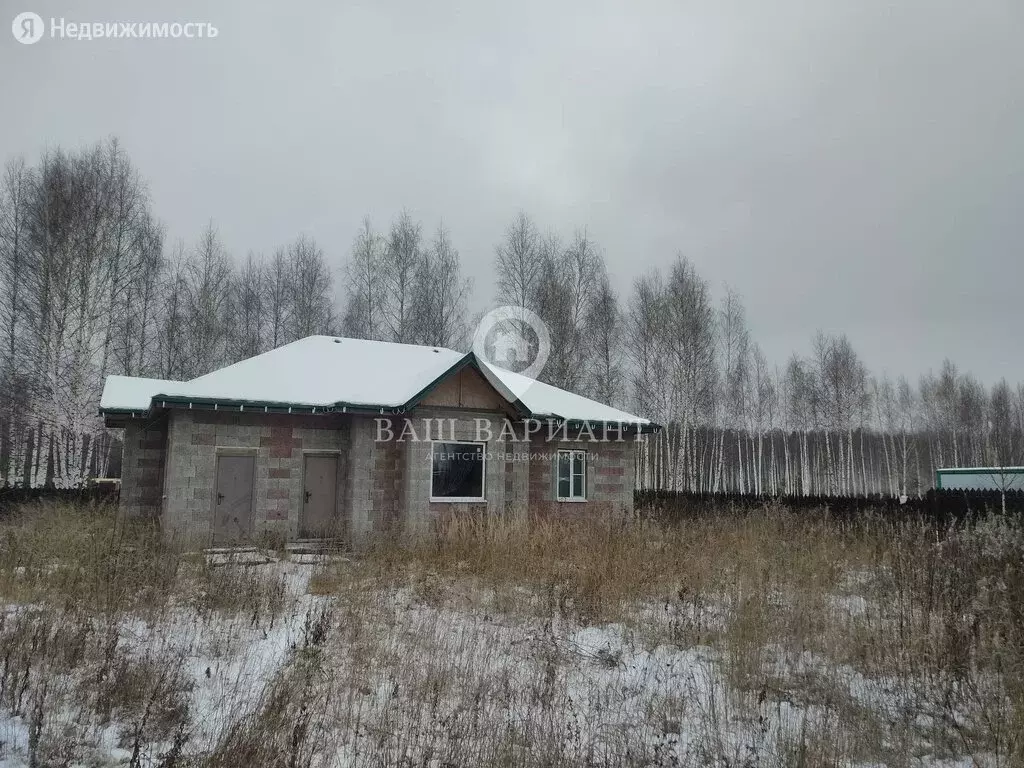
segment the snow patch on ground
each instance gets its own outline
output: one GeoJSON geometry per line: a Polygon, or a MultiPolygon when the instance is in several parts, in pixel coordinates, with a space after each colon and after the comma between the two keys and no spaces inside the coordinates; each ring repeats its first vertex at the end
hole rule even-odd
{"type": "MultiPolygon", "coordinates": [[[[324,677],[316,706],[326,728],[337,728],[315,765],[362,765],[376,752],[384,763],[406,760],[420,765],[460,733],[468,717],[479,718],[478,731],[497,739],[522,730],[555,745],[560,759],[601,764],[631,753],[638,761],[668,765],[746,764],[758,754],[772,753],[813,726],[827,727],[829,714],[818,703],[734,688],[733,659],[708,645],[656,641],[643,623],[685,621],[690,626],[724,626],[727,611],[716,603],[650,602],[636,605],[629,622],[580,626],[562,617],[511,616],[493,609],[493,596],[473,585],[464,601],[431,601],[413,585],[364,591],[353,599],[308,594],[311,566],[295,558],[279,559],[254,551],[240,559],[236,553],[209,553],[226,568],[242,563],[286,584],[285,608],[273,617],[202,615],[182,604],[154,625],[138,618],[123,619],[119,627],[125,651],[134,658],[175,659],[190,684],[191,734],[189,753],[210,753],[239,720],[259,707],[271,685],[308,645],[318,615],[332,611],[331,635],[311,656],[322,665],[324,677]]],[[[894,680],[867,679],[856,670],[807,651],[795,655],[771,644],[762,648],[764,660],[782,681],[817,676],[840,680],[854,702],[890,717],[908,717],[917,705],[894,680]]],[[[0,711],[0,768],[27,765],[30,732],[24,715],[0,711]]],[[[126,764],[131,756],[122,744],[127,722],[110,722],[93,727],[93,743],[81,764],[126,764]]],[[[919,756],[913,765],[951,767],[986,764],[983,755],[975,761],[919,756]]],[[[845,594],[830,599],[834,609],[857,613],[870,609],[863,598],[845,594]]],[[[72,723],[81,715],[71,706],[52,717],[72,723]]],[[[5,606],[5,614],[33,611],[33,606],[5,606]]],[[[141,764],[157,765],[153,755],[141,764]]]]}

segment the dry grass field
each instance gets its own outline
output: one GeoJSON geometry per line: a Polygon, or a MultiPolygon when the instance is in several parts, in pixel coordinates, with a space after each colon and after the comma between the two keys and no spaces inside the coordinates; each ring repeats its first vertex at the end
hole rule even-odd
{"type": "Polygon", "coordinates": [[[380,539],[357,556],[309,557],[270,547],[238,557],[181,551],[145,527],[120,523],[110,509],[35,505],[0,524],[0,766],[567,766],[1017,766],[1024,762],[1024,529],[995,517],[954,532],[872,518],[852,524],[775,509],[715,516],[669,528],[638,521],[520,524],[455,521],[419,540],[380,539]]]}

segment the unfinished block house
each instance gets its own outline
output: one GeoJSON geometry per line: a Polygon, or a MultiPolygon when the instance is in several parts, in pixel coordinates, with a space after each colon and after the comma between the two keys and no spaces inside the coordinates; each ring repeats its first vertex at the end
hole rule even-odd
{"type": "Polygon", "coordinates": [[[340,537],[354,540],[395,525],[413,529],[452,513],[491,515],[603,514],[632,511],[636,437],[658,427],[642,418],[491,365],[473,355],[440,348],[313,335],[187,382],[111,376],[106,381],[100,408],[107,427],[123,429],[121,505],[126,514],[156,516],[167,534],[212,543],[241,541],[266,531],[292,538],[340,537]]]}

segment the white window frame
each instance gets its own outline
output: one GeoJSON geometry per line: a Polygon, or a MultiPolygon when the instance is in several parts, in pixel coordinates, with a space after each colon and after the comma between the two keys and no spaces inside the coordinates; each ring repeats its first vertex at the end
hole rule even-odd
{"type": "Polygon", "coordinates": [[[586,450],[576,449],[559,449],[556,456],[555,467],[555,490],[556,500],[560,502],[587,502],[588,459],[586,450]],[[568,454],[570,496],[559,496],[561,454],[568,454]],[[581,479],[582,487],[578,489],[574,488],[573,460],[576,455],[582,456],[583,466],[583,471],[581,479]],[[577,489],[579,493],[574,493],[577,489]]]}
{"type": "Polygon", "coordinates": [[[486,501],[487,471],[487,443],[483,441],[463,440],[438,440],[430,439],[430,492],[429,500],[433,503],[478,503],[486,501]],[[461,445],[482,445],[482,462],[481,497],[438,497],[433,495],[434,455],[434,443],[461,445]]]}

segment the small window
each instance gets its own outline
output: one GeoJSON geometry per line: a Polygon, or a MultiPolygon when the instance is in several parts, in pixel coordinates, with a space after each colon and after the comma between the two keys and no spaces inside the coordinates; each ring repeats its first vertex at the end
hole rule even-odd
{"type": "Polygon", "coordinates": [[[577,450],[559,450],[557,458],[557,500],[562,501],[584,501],[586,497],[586,452],[577,450]]]}
{"type": "Polygon", "coordinates": [[[484,444],[472,442],[463,443],[434,441],[432,445],[431,465],[432,473],[431,501],[484,501],[484,489],[485,463],[484,444]]]}

